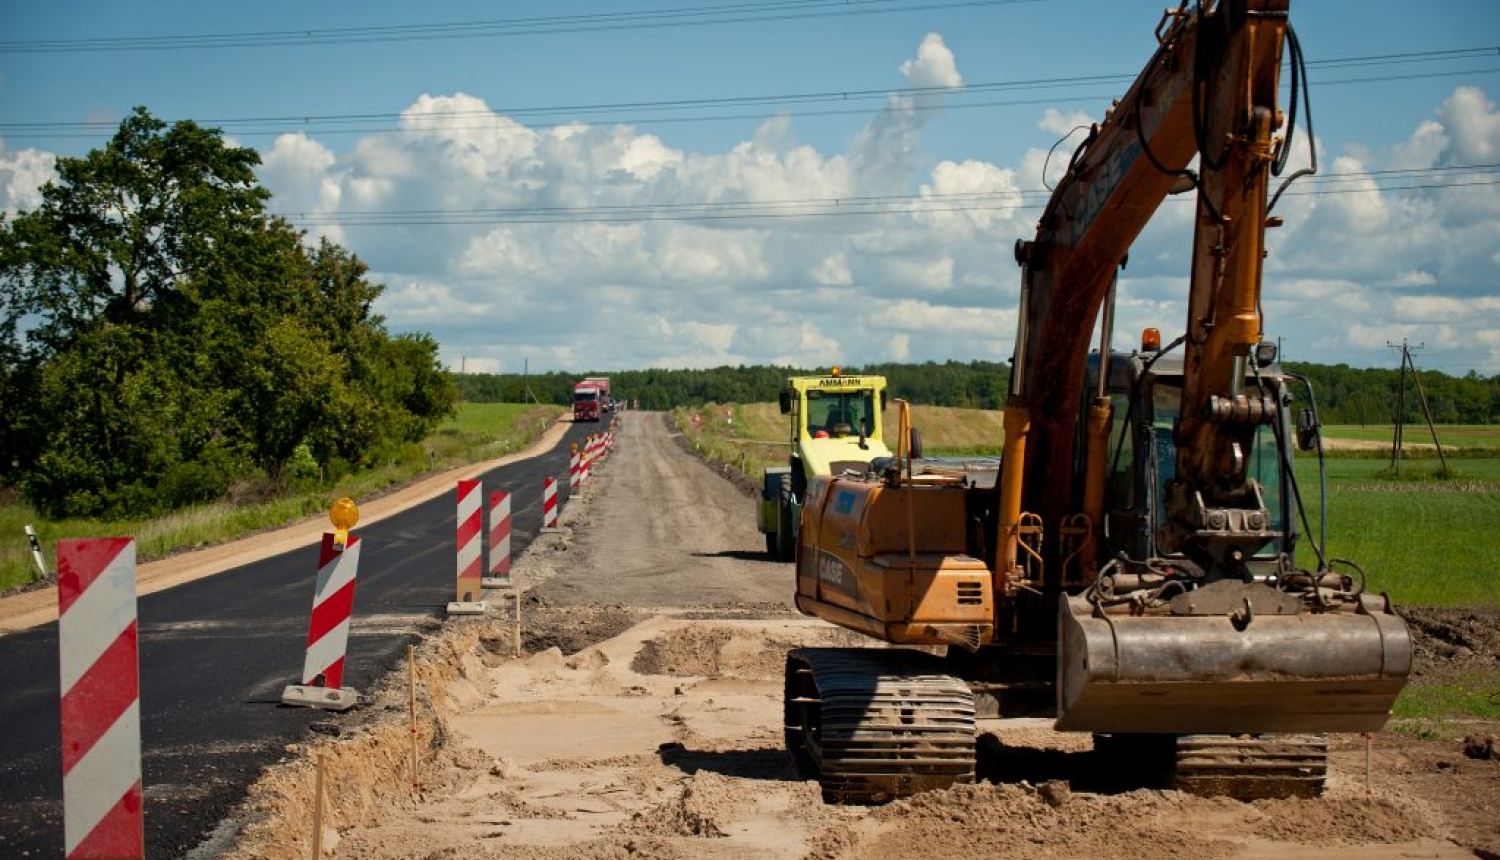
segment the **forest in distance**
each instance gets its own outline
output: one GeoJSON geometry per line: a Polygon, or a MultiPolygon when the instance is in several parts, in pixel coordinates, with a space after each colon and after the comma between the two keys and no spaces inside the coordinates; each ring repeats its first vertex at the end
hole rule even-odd
{"type": "MultiPolygon", "coordinates": [[[[535,402],[565,405],[571,402],[572,385],[586,376],[609,376],[613,395],[642,410],[663,410],[706,403],[774,402],[788,377],[827,374],[831,368],[799,368],[772,366],[726,366],[708,369],[660,369],[529,374],[454,374],[461,399],[471,402],[535,402]]],[[[1009,378],[1009,364],[983,361],[843,366],[844,375],[866,374],[886,376],[891,395],[922,405],[988,409],[1003,409],[1009,378]]],[[[1310,380],[1324,424],[1387,425],[1393,422],[1402,384],[1401,370],[1290,362],[1284,368],[1310,380]]],[[[1484,377],[1473,371],[1461,377],[1430,370],[1406,374],[1405,420],[1412,423],[1424,421],[1417,385],[1418,378],[1435,423],[1445,424],[1500,424],[1500,375],[1484,377]]]]}

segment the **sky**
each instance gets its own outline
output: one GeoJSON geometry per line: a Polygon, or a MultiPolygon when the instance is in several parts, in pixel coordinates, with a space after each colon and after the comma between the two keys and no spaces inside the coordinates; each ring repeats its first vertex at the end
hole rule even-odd
{"type": "MultiPolygon", "coordinates": [[[[1012,256],[1015,240],[1032,238],[1046,196],[1089,123],[1098,121],[1154,53],[1163,0],[668,0],[457,2],[15,2],[0,2],[0,212],[32,210],[56,160],[101,148],[135,105],[168,122],[189,118],[259,152],[271,208],[316,241],[325,236],[353,251],[386,289],[375,306],[392,333],[429,332],[441,345],[441,360],[455,371],[521,373],[770,364],[809,368],[882,362],[1007,361],[1013,348],[1021,273],[1012,256]]],[[[1500,375],[1500,5],[1491,0],[1292,0],[1290,18],[1306,60],[1310,102],[1301,106],[1292,166],[1306,166],[1314,139],[1319,175],[1293,184],[1276,208],[1285,225],[1270,231],[1262,291],[1265,330],[1287,359],[1397,369],[1405,342],[1418,369],[1500,375]]],[[[1163,205],[1134,247],[1118,286],[1115,344],[1131,344],[1148,325],[1170,339],[1185,329],[1192,205],[1176,198],[1163,205]]]]}

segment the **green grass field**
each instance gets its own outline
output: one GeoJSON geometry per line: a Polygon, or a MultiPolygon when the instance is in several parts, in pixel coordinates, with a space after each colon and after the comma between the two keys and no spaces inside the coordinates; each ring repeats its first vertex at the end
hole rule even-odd
{"type": "MultiPolygon", "coordinates": [[[[1371,589],[1388,592],[1397,603],[1438,606],[1500,604],[1500,458],[1461,460],[1460,477],[1449,480],[1392,480],[1384,475],[1388,462],[1371,459],[1328,459],[1329,555],[1353,560],[1368,573],[1371,589]]],[[[1299,485],[1310,517],[1315,517],[1318,506],[1316,461],[1303,456],[1298,462],[1299,485]]]]}
{"type": "MultiPolygon", "coordinates": [[[[1500,425],[1437,425],[1437,441],[1445,448],[1491,448],[1500,449],[1500,425]]],[[[1355,440],[1382,444],[1388,453],[1393,440],[1394,425],[1330,425],[1323,428],[1325,438],[1337,440],[1355,440]]],[[[1426,424],[1407,424],[1403,429],[1403,447],[1410,445],[1433,445],[1433,435],[1426,424]]]]}
{"type": "Polygon", "coordinates": [[[112,536],[135,536],[138,556],[143,562],[179,551],[226,541],[327,510],[332,502],[346,495],[357,500],[392,485],[407,482],[427,472],[495,458],[524,448],[563,412],[562,407],[513,404],[465,404],[420,445],[414,445],[404,458],[345,478],[330,486],[301,486],[275,497],[251,503],[222,502],[182,510],[161,518],[137,521],[45,520],[23,501],[0,504],[0,592],[25,585],[40,577],[23,530],[28,523],[36,527],[49,571],[55,565],[55,543],[61,539],[112,536]]]}
{"type": "MultiPolygon", "coordinates": [[[[1430,456],[1406,461],[1399,479],[1388,474],[1388,450],[1385,456],[1333,455],[1326,459],[1330,510],[1328,555],[1353,561],[1368,573],[1370,589],[1387,592],[1400,604],[1446,606],[1500,603],[1500,426],[1439,427],[1445,446],[1479,455],[1452,459],[1453,477],[1441,481],[1432,477],[1438,461],[1430,456]]],[[[739,468],[756,482],[767,465],[785,463],[789,451],[787,419],[772,402],[678,410],[678,426],[690,426],[689,415],[701,418],[689,434],[704,455],[739,468]]],[[[1001,413],[995,411],[913,406],[913,424],[920,429],[928,455],[997,455],[1002,437],[1001,413]]],[[[1298,458],[1299,485],[1311,519],[1319,506],[1316,458],[1304,455],[1298,458]]],[[[1340,440],[1380,441],[1377,428],[1325,427],[1325,436],[1333,446],[1340,440]]],[[[887,439],[894,438],[895,410],[890,408],[884,416],[887,439]]],[[[1312,534],[1318,534],[1317,521],[1312,519],[1312,534]]],[[[1310,552],[1300,560],[1312,564],[1310,552]]]]}

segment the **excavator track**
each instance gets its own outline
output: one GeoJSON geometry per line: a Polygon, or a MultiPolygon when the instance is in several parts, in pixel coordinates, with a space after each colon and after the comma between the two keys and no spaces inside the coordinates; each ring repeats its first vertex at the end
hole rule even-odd
{"type": "Polygon", "coordinates": [[[785,727],[787,745],[806,775],[818,778],[826,801],[838,803],[879,803],[975,779],[974,697],[964,681],[943,672],[940,660],[928,654],[904,649],[861,649],[809,648],[790,651],[786,662],[785,727]]]}
{"type": "Polygon", "coordinates": [[[1094,735],[1095,750],[1111,758],[1110,767],[1147,776],[1150,782],[1200,796],[1222,796],[1245,800],[1320,796],[1323,790],[1327,769],[1327,736],[1320,734],[1272,734],[1250,735],[1208,734],[1177,735],[1163,734],[1094,735]]]}
{"type": "Polygon", "coordinates": [[[1202,796],[1226,796],[1244,800],[1293,797],[1316,797],[1322,794],[1327,770],[1327,737],[1321,734],[1273,735],[1186,735],[1177,737],[1175,758],[1174,781],[1177,789],[1202,796]]]}

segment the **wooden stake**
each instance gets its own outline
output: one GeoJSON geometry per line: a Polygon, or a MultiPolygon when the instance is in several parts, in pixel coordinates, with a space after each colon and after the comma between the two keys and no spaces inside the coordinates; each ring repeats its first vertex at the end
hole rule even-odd
{"type": "Polygon", "coordinates": [[[1372,798],[1371,777],[1371,764],[1372,756],[1371,752],[1372,744],[1372,733],[1362,733],[1365,741],[1365,786],[1367,799],[1372,798]]]}
{"type": "Polygon", "coordinates": [[[313,860],[322,860],[322,823],[324,808],[324,757],[321,753],[316,756],[315,785],[315,792],[313,816],[313,847],[312,856],[313,860]]]}
{"type": "Polygon", "coordinates": [[[411,786],[414,794],[419,793],[420,785],[418,766],[418,738],[416,708],[416,675],[414,657],[414,645],[408,643],[409,689],[409,712],[410,726],[409,730],[411,746],[410,764],[411,786]]]}
{"type": "Polygon", "coordinates": [[[515,601],[514,624],[514,643],[513,658],[518,659],[521,655],[521,593],[518,587],[514,593],[515,601]]]}

